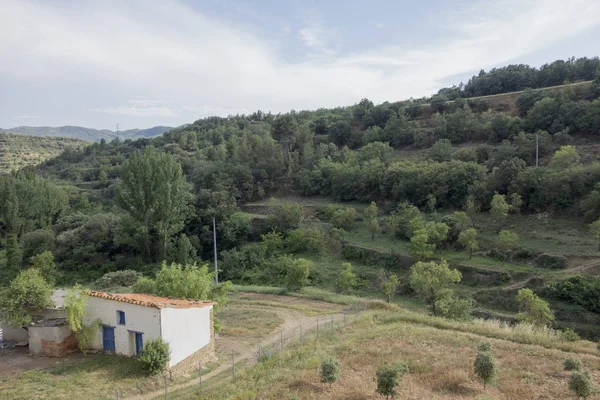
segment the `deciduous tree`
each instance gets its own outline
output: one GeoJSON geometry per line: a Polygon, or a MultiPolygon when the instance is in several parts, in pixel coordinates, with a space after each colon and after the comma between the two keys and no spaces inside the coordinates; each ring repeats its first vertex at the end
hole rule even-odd
{"type": "Polygon", "coordinates": [[[433,261],[429,262],[418,262],[411,267],[410,284],[413,290],[423,297],[426,302],[432,309],[434,315],[438,315],[438,311],[436,305],[438,301],[448,295],[448,288],[453,284],[459,283],[462,277],[461,273],[455,269],[450,269],[446,261],[442,260],[441,262],[437,263],[433,261]]]}

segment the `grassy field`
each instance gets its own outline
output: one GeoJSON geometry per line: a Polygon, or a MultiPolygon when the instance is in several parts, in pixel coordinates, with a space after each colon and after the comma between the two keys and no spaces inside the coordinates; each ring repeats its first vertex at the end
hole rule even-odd
{"type": "Polygon", "coordinates": [[[567,385],[569,374],[563,370],[563,360],[568,357],[579,357],[596,381],[599,377],[600,365],[595,346],[588,342],[563,343],[547,332],[520,331],[485,322],[472,324],[456,323],[408,312],[379,311],[365,314],[355,322],[334,332],[297,345],[241,373],[232,382],[230,374],[223,374],[200,389],[195,388],[169,394],[172,399],[377,399],[374,377],[377,368],[385,364],[402,363],[408,365],[409,371],[402,379],[398,399],[485,399],[572,398],[567,385]],[[489,340],[500,370],[496,382],[485,390],[473,372],[473,362],[476,354],[475,345],[483,340],[489,340]],[[334,356],[341,364],[340,380],[330,387],[321,383],[318,371],[322,360],[334,356]]]}

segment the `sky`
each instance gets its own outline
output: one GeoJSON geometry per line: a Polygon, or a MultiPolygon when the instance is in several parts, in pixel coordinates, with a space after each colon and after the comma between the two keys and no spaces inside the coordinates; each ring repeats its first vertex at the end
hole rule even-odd
{"type": "Polygon", "coordinates": [[[382,0],[94,0],[0,0],[0,127],[73,125],[114,130],[118,122],[121,130],[161,125],[176,126],[208,116],[250,113],[257,110],[279,112],[351,105],[366,97],[376,103],[432,95],[441,87],[465,82],[478,71],[517,62],[537,66],[562,58],[600,55],[600,0],[434,0],[426,1],[382,0]]]}

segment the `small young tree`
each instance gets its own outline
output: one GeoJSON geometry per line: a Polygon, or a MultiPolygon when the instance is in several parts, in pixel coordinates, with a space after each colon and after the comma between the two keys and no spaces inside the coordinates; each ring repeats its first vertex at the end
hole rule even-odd
{"type": "Polygon", "coordinates": [[[78,285],[68,291],[65,297],[65,305],[66,319],[71,329],[75,334],[77,338],[77,343],[79,348],[82,352],[87,349],[92,338],[96,331],[101,327],[101,320],[93,321],[90,325],[85,325],[84,321],[87,315],[86,308],[87,302],[87,298],[78,286],[78,285]]]}
{"type": "Polygon", "coordinates": [[[588,225],[590,233],[594,236],[597,241],[598,239],[599,249],[600,252],[600,219],[597,220],[588,225]]]}
{"type": "Polygon", "coordinates": [[[469,252],[469,259],[471,259],[473,251],[476,250],[479,246],[477,239],[477,231],[473,228],[468,228],[460,233],[458,238],[458,242],[469,252]]]}
{"type": "Polygon", "coordinates": [[[171,351],[168,343],[161,338],[156,338],[158,339],[149,340],[145,343],[138,359],[144,370],[151,374],[156,374],[162,371],[167,367],[170,357],[171,351]]]}
{"type": "Polygon", "coordinates": [[[521,209],[523,205],[523,201],[521,195],[517,193],[512,193],[510,197],[510,211],[517,214],[520,213],[521,209]]]}
{"type": "Polygon", "coordinates": [[[338,291],[342,293],[346,293],[353,289],[357,285],[358,281],[356,276],[353,272],[351,263],[342,263],[342,270],[339,275],[336,284],[338,291]]]}
{"type": "Polygon", "coordinates": [[[321,383],[328,383],[330,386],[339,379],[340,368],[340,364],[335,358],[330,358],[322,362],[321,367],[321,383]]]}
{"type": "Polygon", "coordinates": [[[410,240],[409,250],[409,255],[414,258],[418,260],[422,260],[426,258],[431,257],[435,248],[435,245],[429,243],[429,236],[427,230],[421,229],[416,231],[410,240]]]}
{"type": "Polygon", "coordinates": [[[299,225],[302,215],[302,209],[300,204],[294,204],[285,202],[280,200],[276,200],[272,198],[269,202],[269,206],[270,212],[266,218],[266,222],[269,228],[277,231],[282,232],[295,228],[299,225]]]}
{"type": "Polygon", "coordinates": [[[432,308],[433,314],[437,316],[438,312],[436,305],[437,302],[449,294],[448,288],[451,284],[460,282],[462,276],[459,270],[449,268],[448,263],[443,259],[439,264],[433,261],[429,262],[417,262],[411,267],[410,284],[414,291],[423,297],[428,305],[432,308]]]}
{"type": "Polygon", "coordinates": [[[465,205],[465,211],[468,217],[470,218],[472,225],[473,229],[475,226],[476,218],[478,213],[480,210],[480,206],[477,201],[477,200],[474,195],[473,196],[472,194],[467,197],[465,205]]]}
{"type": "Polygon", "coordinates": [[[372,242],[374,240],[375,234],[376,234],[380,231],[380,227],[379,222],[377,218],[373,218],[367,221],[367,227],[371,235],[372,242]]]}
{"type": "Polygon", "coordinates": [[[520,311],[519,316],[519,320],[539,326],[547,326],[554,320],[554,316],[547,302],[535,295],[531,289],[524,288],[519,290],[516,299],[520,311]]]}
{"type": "Polygon", "coordinates": [[[572,373],[569,382],[569,389],[575,393],[579,398],[587,399],[587,397],[591,395],[593,387],[590,375],[588,371],[583,372],[581,371],[576,371],[572,373]]]}
{"type": "Polygon", "coordinates": [[[429,222],[426,226],[428,238],[429,242],[435,246],[435,247],[441,251],[442,244],[448,238],[448,233],[450,229],[448,225],[442,222],[429,222]]]}
{"type": "Polygon", "coordinates": [[[399,371],[397,367],[385,365],[379,368],[376,373],[377,388],[376,391],[381,395],[386,396],[386,399],[393,398],[397,393],[396,389],[400,383],[399,375],[399,371]]]}
{"type": "Polygon", "coordinates": [[[376,219],[378,216],[378,208],[375,202],[373,200],[368,207],[363,211],[363,219],[366,221],[373,220],[371,219],[376,219]]]}
{"type": "Polygon", "coordinates": [[[382,292],[384,295],[389,304],[392,300],[396,292],[399,285],[399,280],[397,275],[393,274],[389,276],[389,278],[383,283],[382,288],[382,292]]]}
{"type": "Polygon", "coordinates": [[[334,227],[339,229],[350,230],[354,228],[358,214],[355,208],[349,207],[350,208],[341,209],[335,212],[332,217],[331,222],[334,227]]]}
{"type": "Polygon", "coordinates": [[[12,280],[8,289],[0,296],[0,320],[4,321],[16,328],[32,322],[32,313],[52,307],[54,303],[51,298],[52,291],[52,287],[44,278],[38,269],[29,268],[21,272],[12,280]]]}
{"type": "Polygon", "coordinates": [[[518,240],[518,235],[510,230],[501,230],[498,235],[499,242],[498,246],[502,251],[506,253],[514,248],[518,240]]]}
{"type": "Polygon", "coordinates": [[[510,207],[505,200],[505,196],[495,193],[491,202],[490,207],[490,214],[497,227],[497,232],[501,232],[500,231],[509,211],[510,207]]]}
{"type": "Polygon", "coordinates": [[[311,261],[301,258],[296,259],[289,263],[285,277],[285,287],[289,290],[295,291],[299,290],[304,286],[308,285],[308,279],[312,265],[311,261]]]}
{"type": "Polygon", "coordinates": [[[479,351],[476,357],[474,364],[474,369],[476,374],[482,381],[484,385],[484,391],[487,384],[493,382],[497,373],[497,369],[495,360],[491,353],[487,351],[479,351]]]}

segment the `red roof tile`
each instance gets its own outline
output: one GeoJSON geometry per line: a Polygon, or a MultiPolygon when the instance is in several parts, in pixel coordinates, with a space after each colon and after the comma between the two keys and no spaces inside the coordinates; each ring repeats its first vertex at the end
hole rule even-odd
{"type": "Polygon", "coordinates": [[[88,291],[86,295],[93,297],[139,305],[141,306],[159,308],[200,308],[216,304],[214,302],[173,298],[161,297],[145,294],[117,294],[95,291],[88,291]]]}

